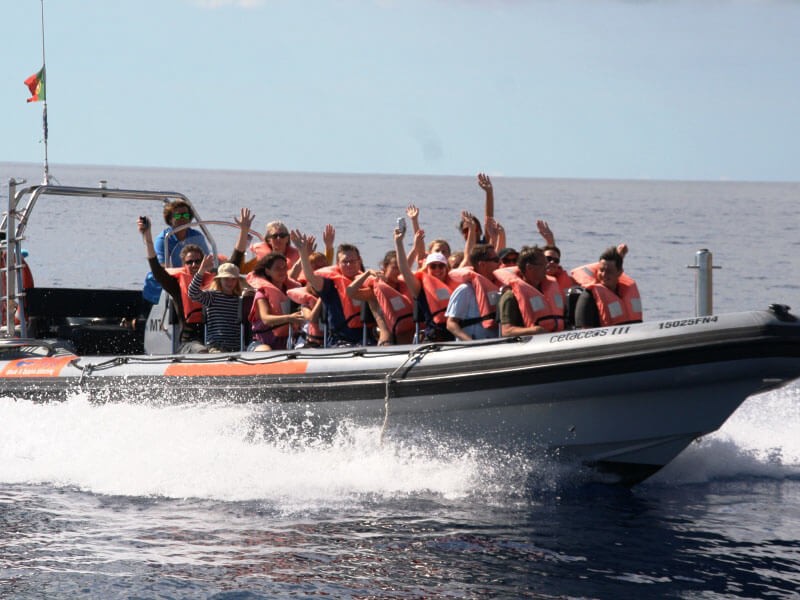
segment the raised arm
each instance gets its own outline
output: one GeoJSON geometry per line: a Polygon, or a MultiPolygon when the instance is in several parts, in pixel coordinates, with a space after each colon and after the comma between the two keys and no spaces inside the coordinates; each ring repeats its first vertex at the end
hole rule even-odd
{"type": "Polygon", "coordinates": [[[246,251],[250,237],[250,230],[255,217],[251,212],[249,208],[241,208],[239,218],[234,218],[234,222],[239,226],[239,236],[233,250],[238,251],[243,254],[246,251]]]}
{"type": "Polygon", "coordinates": [[[466,223],[468,231],[464,249],[464,256],[460,266],[461,267],[471,266],[470,257],[469,259],[472,250],[475,246],[477,241],[478,235],[476,223],[474,216],[467,211],[462,211],[462,218],[466,223]]]}
{"type": "Polygon", "coordinates": [[[395,248],[398,267],[404,279],[406,285],[414,298],[418,297],[421,287],[419,280],[415,276],[411,269],[407,259],[403,243],[405,234],[398,229],[394,229],[394,236],[395,248]]]}
{"type": "Polygon", "coordinates": [[[329,264],[333,264],[335,256],[334,257],[335,229],[332,224],[327,224],[324,229],[322,238],[325,246],[325,255],[329,264]]]}
{"type": "Polygon", "coordinates": [[[290,235],[291,241],[299,251],[302,268],[303,273],[308,283],[317,293],[321,293],[324,283],[324,278],[315,274],[309,258],[311,251],[311,242],[309,242],[309,237],[298,230],[293,230],[290,235]]]}
{"type": "Polygon", "coordinates": [[[479,187],[485,191],[485,215],[484,228],[486,228],[489,219],[494,217],[494,205],[493,186],[489,176],[484,173],[479,173],[477,177],[479,187]]]}

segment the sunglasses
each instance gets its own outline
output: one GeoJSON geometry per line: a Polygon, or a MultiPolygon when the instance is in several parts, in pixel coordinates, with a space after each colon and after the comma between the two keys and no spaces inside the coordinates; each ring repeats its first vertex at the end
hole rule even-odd
{"type": "Polygon", "coordinates": [[[281,239],[290,237],[288,233],[276,233],[268,236],[269,240],[270,239],[280,238],[281,239]]]}
{"type": "Polygon", "coordinates": [[[447,265],[443,263],[430,263],[428,266],[429,269],[446,269],[447,265]]]}
{"type": "Polygon", "coordinates": [[[551,262],[557,264],[561,263],[560,262],[560,258],[553,256],[545,256],[545,258],[547,262],[551,262]]]}
{"type": "Polygon", "coordinates": [[[482,262],[490,262],[499,263],[500,261],[499,257],[495,256],[493,257],[481,259],[482,262]]]}
{"type": "Polygon", "coordinates": [[[502,263],[505,264],[516,264],[518,260],[518,256],[513,256],[509,257],[505,257],[502,259],[502,263]]]}
{"type": "Polygon", "coordinates": [[[198,264],[202,263],[202,259],[194,259],[190,260],[187,260],[183,262],[187,265],[191,265],[198,264]]]}
{"type": "Polygon", "coordinates": [[[172,216],[175,219],[191,219],[192,215],[190,212],[184,212],[182,213],[173,213],[172,216]]]}

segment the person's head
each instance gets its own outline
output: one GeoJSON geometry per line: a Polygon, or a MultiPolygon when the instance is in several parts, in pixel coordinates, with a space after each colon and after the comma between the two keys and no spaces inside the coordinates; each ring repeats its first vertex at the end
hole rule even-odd
{"type": "Polygon", "coordinates": [[[516,265],[519,257],[519,253],[513,248],[502,248],[498,254],[502,266],[507,267],[511,266],[516,265]]]}
{"type": "Polygon", "coordinates": [[[171,202],[165,203],[163,210],[164,221],[168,226],[175,227],[189,223],[193,217],[193,213],[188,204],[182,200],[175,200],[171,202]]]}
{"type": "Polygon", "coordinates": [[[396,283],[398,280],[400,275],[400,271],[398,266],[397,255],[396,251],[391,250],[386,253],[380,265],[384,273],[384,276],[389,283],[396,283]]]}
{"type": "MultiPolygon", "coordinates": [[[[468,230],[468,221],[462,217],[457,226],[463,237],[467,240],[468,230]]],[[[470,219],[475,226],[476,226],[478,239],[482,233],[482,228],[480,223],[478,219],[473,215],[470,219]]]]}
{"type": "Polygon", "coordinates": [[[287,259],[283,254],[276,252],[271,252],[260,259],[253,270],[256,275],[266,279],[275,285],[280,287],[285,283],[288,277],[288,272],[287,259]]]}
{"type": "Polygon", "coordinates": [[[282,221],[274,221],[267,224],[264,238],[266,243],[273,251],[285,254],[286,249],[289,244],[289,232],[287,227],[282,221]]]}
{"type": "Polygon", "coordinates": [[[228,295],[240,295],[242,291],[242,287],[240,275],[238,267],[232,263],[225,262],[220,264],[210,288],[214,289],[228,295]]]}
{"type": "Polygon", "coordinates": [[[474,247],[470,254],[470,261],[475,271],[487,278],[493,279],[493,271],[499,267],[499,259],[496,251],[491,245],[485,244],[479,244],[474,247]]]}
{"type": "Polygon", "coordinates": [[[458,251],[451,254],[447,257],[449,267],[452,269],[458,268],[461,264],[464,258],[464,251],[458,251]]]}
{"type": "Polygon", "coordinates": [[[449,268],[446,255],[437,252],[428,254],[425,260],[424,267],[427,273],[436,278],[443,281],[446,279],[449,268]]]}
{"type": "Polygon", "coordinates": [[[546,261],[547,261],[547,273],[550,275],[558,275],[560,268],[561,253],[559,247],[552,245],[547,245],[543,248],[546,261]]]}
{"type": "Polygon", "coordinates": [[[309,256],[309,261],[314,271],[318,269],[329,266],[329,261],[324,253],[314,251],[309,256]]]}
{"type": "Polygon", "coordinates": [[[198,271],[204,257],[204,253],[201,247],[195,244],[186,244],[182,249],[180,255],[182,264],[186,266],[191,274],[193,275],[198,271]]]}
{"type": "Polygon", "coordinates": [[[598,273],[597,277],[600,283],[612,290],[616,290],[620,275],[623,273],[623,258],[616,247],[609,247],[600,255],[598,273]]]}
{"type": "Polygon", "coordinates": [[[351,244],[340,244],[337,250],[337,264],[342,274],[349,279],[353,279],[362,269],[360,253],[357,247],[351,244]]]}
{"type": "Polygon", "coordinates": [[[536,246],[530,247],[524,246],[520,252],[517,264],[520,273],[525,281],[534,286],[538,286],[546,277],[547,264],[545,258],[544,250],[536,246]]]}
{"type": "Polygon", "coordinates": [[[442,239],[435,239],[429,243],[427,251],[430,253],[442,253],[445,257],[449,257],[451,253],[451,249],[449,244],[446,240],[442,239]]]}

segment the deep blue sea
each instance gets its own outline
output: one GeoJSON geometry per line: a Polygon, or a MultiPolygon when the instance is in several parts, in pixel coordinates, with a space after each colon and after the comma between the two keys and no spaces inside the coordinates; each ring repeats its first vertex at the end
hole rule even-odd
{"type": "MultiPolygon", "coordinates": [[[[97,406],[78,395],[63,403],[36,405],[0,396],[0,597],[5,598],[638,598],[799,598],[800,590],[800,386],[796,385],[749,399],[719,431],[693,444],[660,474],[629,490],[598,483],[587,474],[541,460],[448,444],[380,443],[378,430],[350,425],[325,442],[297,431],[274,438],[265,435],[259,406],[209,404],[156,406],[135,402],[97,406]]],[[[714,255],[715,309],[719,312],[763,308],[775,301],[800,309],[799,183],[693,182],[522,179],[495,177],[496,217],[506,226],[511,246],[539,242],[534,223],[540,217],[551,223],[567,267],[593,261],[605,247],[623,241],[631,247],[624,268],[639,282],[647,320],[694,315],[694,253],[707,247],[714,255]]],[[[63,184],[155,189],[186,192],[204,219],[230,219],[245,205],[257,214],[257,230],[272,219],[318,234],[328,221],[337,227],[337,240],[358,243],[366,262],[374,265],[391,246],[391,230],[409,202],[418,205],[427,237],[459,240],[455,224],[461,208],[482,214],[483,194],[473,178],[181,170],[53,165],[53,174],[63,184]]],[[[35,208],[25,242],[37,285],[140,287],[147,266],[135,218],[142,213],[159,222],[158,205],[44,200],[35,208]]],[[[9,177],[41,181],[39,165],[0,163],[2,202],[6,202],[9,177]]],[[[222,250],[233,243],[222,235],[222,250]]]]}

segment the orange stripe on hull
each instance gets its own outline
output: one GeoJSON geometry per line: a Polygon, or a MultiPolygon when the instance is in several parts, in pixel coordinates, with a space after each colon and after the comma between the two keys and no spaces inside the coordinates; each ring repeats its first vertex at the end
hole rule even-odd
{"type": "Polygon", "coordinates": [[[264,375],[279,375],[302,374],[306,372],[308,363],[304,361],[286,361],[288,362],[257,364],[229,363],[201,363],[189,364],[185,363],[169,365],[164,372],[164,376],[241,376],[264,375]]]}

